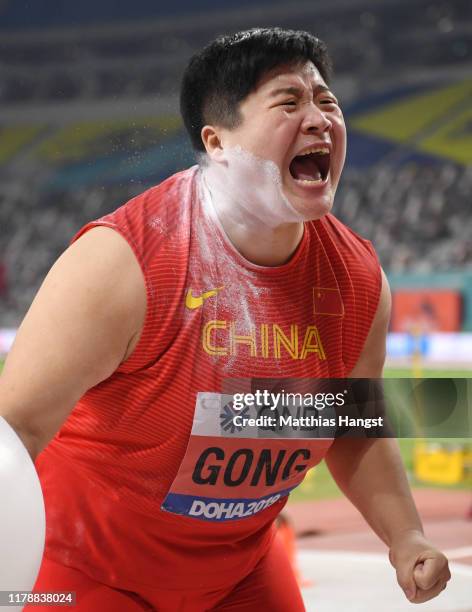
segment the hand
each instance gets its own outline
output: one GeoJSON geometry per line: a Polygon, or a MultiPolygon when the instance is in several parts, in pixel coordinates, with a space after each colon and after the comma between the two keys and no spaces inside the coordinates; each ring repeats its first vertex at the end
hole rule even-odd
{"type": "Polygon", "coordinates": [[[396,570],[398,583],[411,603],[422,603],[435,597],[444,590],[451,576],[447,558],[438,550],[418,531],[406,531],[393,540],[389,554],[390,562],[396,570]]]}

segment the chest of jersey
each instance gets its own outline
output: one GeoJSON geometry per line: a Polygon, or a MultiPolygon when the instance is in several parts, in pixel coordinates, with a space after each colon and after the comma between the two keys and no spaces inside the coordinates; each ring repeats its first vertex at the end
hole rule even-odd
{"type": "Polygon", "coordinates": [[[283,377],[341,377],[345,375],[342,357],[342,336],[345,306],[339,285],[330,261],[313,227],[307,227],[301,243],[289,263],[278,267],[270,268],[253,265],[236,252],[222,233],[215,232],[205,219],[201,219],[190,245],[187,276],[181,295],[181,333],[186,340],[187,352],[191,354],[200,376],[204,369],[210,368],[220,377],[278,376],[283,377]]]}

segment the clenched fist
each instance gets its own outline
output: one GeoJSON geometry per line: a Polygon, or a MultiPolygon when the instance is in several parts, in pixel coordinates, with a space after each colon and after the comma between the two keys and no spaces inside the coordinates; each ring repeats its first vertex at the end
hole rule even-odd
{"type": "Polygon", "coordinates": [[[422,603],[435,597],[445,588],[451,576],[447,558],[428,541],[420,531],[407,531],[396,537],[392,542],[389,554],[390,561],[396,571],[398,583],[411,603],[422,603]]]}

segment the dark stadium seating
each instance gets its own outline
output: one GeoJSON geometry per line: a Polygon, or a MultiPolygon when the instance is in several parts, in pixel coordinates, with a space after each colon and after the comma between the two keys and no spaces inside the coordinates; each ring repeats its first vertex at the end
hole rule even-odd
{"type": "Polygon", "coordinates": [[[383,266],[391,272],[472,269],[470,194],[472,190],[472,143],[470,132],[472,22],[469,0],[384,0],[334,0],[330,3],[296,3],[240,0],[168,3],[115,1],[68,3],[40,0],[32,3],[0,2],[1,67],[4,75],[0,88],[0,259],[12,283],[0,299],[0,326],[16,325],[55,257],[64,249],[73,233],[86,221],[101,215],[195,160],[178,118],[176,96],[182,69],[191,53],[217,34],[260,24],[310,29],[326,40],[334,59],[338,83],[348,83],[346,99],[341,99],[349,130],[347,166],[336,199],[335,214],[376,245],[383,266]],[[147,103],[146,111],[134,112],[143,101],[147,103]]]}

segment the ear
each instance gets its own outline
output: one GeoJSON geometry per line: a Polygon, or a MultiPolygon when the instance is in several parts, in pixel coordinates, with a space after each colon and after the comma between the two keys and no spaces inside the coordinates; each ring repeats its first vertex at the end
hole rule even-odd
{"type": "Polygon", "coordinates": [[[202,128],[201,135],[202,140],[206,150],[210,158],[216,161],[221,161],[223,157],[223,149],[219,132],[218,128],[208,125],[207,125],[202,128]]]}

